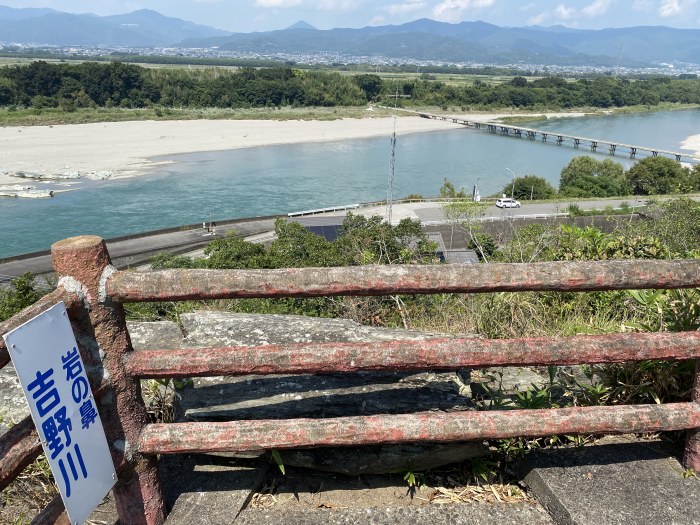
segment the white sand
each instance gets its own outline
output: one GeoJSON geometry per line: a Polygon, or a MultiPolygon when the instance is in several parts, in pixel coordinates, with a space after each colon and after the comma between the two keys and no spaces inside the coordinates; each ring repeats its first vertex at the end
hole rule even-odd
{"type": "MultiPolygon", "coordinates": [[[[112,171],[115,176],[130,176],[146,173],[160,163],[148,159],[155,156],[195,152],[224,150],[256,146],[339,140],[391,135],[393,128],[393,118],[366,118],[328,121],[198,120],[176,121],[138,121],[52,126],[14,127],[0,128],[0,172],[31,171],[51,174],[79,170],[83,176],[91,172],[112,171]]],[[[397,119],[397,134],[449,129],[456,124],[413,117],[397,119]]],[[[0,174],[0,184],[17,183],[20,179],[0,174]]]]}
{"type": "MultiPolygon", "coordinates": [[[[83,177],[93,172],[110,171],[116,177],[132,176],[147,173],[161,163],[150,159],[156,156],[270,145],[342,140],[392,135],[394,123],[393,117],[324,121],[204,120],[169,121],[137,121],[51,126],[0,127],[0,184],[15,184],[22,179],[9,176],[11,172],[24,171],[50,174],[79,170],[83,177]]],[[[398,135],[409,133],[451,129],[462,127],[455,123],[410,116],[397,118],[396,130],[398,135]]],[[[503,114],[467,114],[465,118],[484,121],[504,116],[503,114]]]]}
{"type": "Polygon", "coordinates": [[[696,135],[693,135],[684,140],[681,144],[681,147],[684,149],[691,150],[696,156],[700,156],[700,134],[696,135]]]}

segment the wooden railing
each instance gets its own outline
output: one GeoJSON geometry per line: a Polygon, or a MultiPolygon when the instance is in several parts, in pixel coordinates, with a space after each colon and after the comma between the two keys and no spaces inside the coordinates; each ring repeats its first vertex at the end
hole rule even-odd
{"type": "MultiPolygon", "coordinates": [[[[375,343],[319,343],[133,352],[124,319],[123,302],[256,297],[309,297],[320,296],[457,293],[539,290],[568,291],[686,288],[700,287],[700,260],[571,262],[562,263],[411,266],[378,266],[265,270],[174,270],[143,272],[116,271],[111,265],[104,241],[97,237],[80,237],[57,242],[52,248],[53,264],[60,278],[59,289],[0,326],[3,334],[62,299],[67,303],[85,362],[93,364],[91,378],[119,477],[114,493],[122,523],[155,525],[164,522],[165,512],[155,456],[191,452],[237,451],[412,442],[442,442],[565,434],[616,433],[688,430],[684,464],[700,472],[700,388],[699,382],[700,332],[670,333],[626,333],[606,335],[498,340],[475,338],[433,338],[422,341],[394,341],[375,343]],[[690,402],[648,405],[580,407],[544,410],[436,412],[311,419],[149,424],[139,390],[139,379],[254,374],[351,372],[373,370],[448,370],[491,366],[613,363],[651,359],[696,360],[695,386],[690,402]]],[[[41,452],[31,420],[26,419],[0,439],[0,487],[4,487],[41,452]]],[[[54,500],[33,523],[58,523],[63,518],[61,500],[54,500]]],[[[9,363],[6,349],[0,347],[0,366],[9,363]]]]}

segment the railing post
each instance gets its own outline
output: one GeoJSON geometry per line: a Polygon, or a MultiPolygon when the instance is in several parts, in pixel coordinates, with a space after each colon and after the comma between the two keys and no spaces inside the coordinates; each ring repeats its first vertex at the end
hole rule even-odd
{"type": "Polygon", "coordinates": [[[132,525],[161,525],[165,518],[164,502],[155,457],[142,455],[136,449],[141,431],[148,422],[148,416],[142,399],[139,380],[128,375],[123,365],[125,355],[133,351],[126,327],[123,307],[103,295],[104,277],[112,270],[110,257],[103,239],[95,236],[82,236],[63,240],[53,244],[51,249],[54,268],[67,286],[80,286],[88,304],[90,324],[100,351],[104,373],[103,381],[107,383],[109,391],[102,398],[100,408],[103,424],[120,479],[113,490],[121,523],[132,525]]]}
{"type": "MultiPolygon", "coordinates": [[[[686,445],[684,453],[683,463],[686,468],[692,468],[696,473],[700,473],[700,428],[688,430],[687,435],[686,445]]],[[[695,374],[693,387],[691,401],[695,403],[700,403],[700,360],[696,360],[695,367],[695,374]]]]}

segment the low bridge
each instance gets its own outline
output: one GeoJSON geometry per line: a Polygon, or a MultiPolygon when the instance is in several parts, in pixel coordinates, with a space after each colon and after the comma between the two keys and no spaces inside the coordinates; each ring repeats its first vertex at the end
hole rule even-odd
{"type": "MultiPolygon", "coordinates": [[[[555,144],[559,146],[565,145],[572,146],[577,149],[583,146],[589,148],[591,152],[606,152],[611,155],[625,152],[632,160],[642,153],[646,156],[663,156],[673,158],[679,162],[700,163],[700,157],[683,152],[663,150],[651,147],[627,144],[611,140],[589,138],[548,131],[539,130],[492,121],[476,121],[463,118],[438,115],[402,109],[397,110],[414,114],[424,118],[456,123],[470,128],[504,136],[529,139],[529,140],[555,144]]],[[[385,109],[394,109],[386,107],[385,109]]]]}

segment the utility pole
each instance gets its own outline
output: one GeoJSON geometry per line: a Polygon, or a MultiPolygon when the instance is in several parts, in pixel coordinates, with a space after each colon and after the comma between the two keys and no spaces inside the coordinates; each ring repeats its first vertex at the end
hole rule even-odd
{"type": "Polygon", "coordinates": [[[511,199],[515,198],[514,197],[514,190],[515,178],[515,174],[511,169],[507,168],[505,168],[507,171],[511,173],[512,177],[512,184],[511,199]]]}
{"type": "Polygon", "coordinates": [[[398,80],[396,85],[394,113],[393,122],[393,131],[391,141],[390,173],[387,185],[387,208],[386,213],[388,222],[391,226],[392,221],[393,205],[393,191],[395,171],[396,134],[396,112],[398,96],[398,80]]]}

